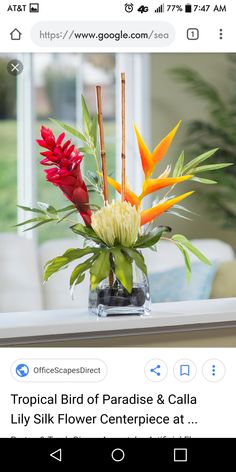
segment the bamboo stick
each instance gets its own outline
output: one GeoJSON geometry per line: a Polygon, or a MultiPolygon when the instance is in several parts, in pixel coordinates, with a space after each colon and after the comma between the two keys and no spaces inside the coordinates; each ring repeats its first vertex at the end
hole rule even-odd
{"type": "MultiPolygon", "coordinates": [[[[102,169],[103,183],[103,187],[104,205],[108,204],[109,200],[108,184],[107,175],[106,159],[105,144],[104,134],[103,117],[102,109],[101,90],[101,86],[96,86],[97,102],[98,117],[98,121],[100,136],[100,149],[101,157],[102,169]]],[[[110,269],[109,274],[109,287],[112,288],[114,281],[114,276],[113,271],[114,270],[110,269]]],[[[110,262],[111,260],[111,254],[110,256],[110,262]]]]}
{"type": "Polygon", "coordinates": [[[105,205],[108,203],[109,199],[108,185],[107,174],[106,160],[105,143],[104,136],[103,115],[102,109],[101,90],[101,86],[96,86],[97,99],[98,121],[100,136],[100,143],[101,161],[102,165],[103,187],[103,192],[105,205]]]}
{"type": "Polygon", "coordinates": [[[121,152],[122,166],[121,187],[121,201],[125,201],[125,196],[126,176],[126,129],[125,122],[126,118],[125,113],[125,103],[126,99],[125,94],[125,73],[121,73],[121,108],[122,130],[122,141],[121,152]]]}

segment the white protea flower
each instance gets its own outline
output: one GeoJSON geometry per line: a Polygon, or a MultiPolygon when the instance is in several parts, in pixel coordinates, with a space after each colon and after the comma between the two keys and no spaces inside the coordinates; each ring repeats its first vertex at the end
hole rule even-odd
{"type": "Polygon", "coordinates": [[[140,226],[140,212],[128,202],[112,202],[99,210],[92,215],[91,225],[93,229],[99,237],[107,246],[112,247],[116,243],[120,244],[125,247],[131,247],[136,242],[140,226]]]}

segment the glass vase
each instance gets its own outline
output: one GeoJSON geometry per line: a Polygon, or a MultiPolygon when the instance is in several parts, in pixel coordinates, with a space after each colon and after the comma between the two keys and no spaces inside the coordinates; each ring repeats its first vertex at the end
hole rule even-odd
{"type": "Polygon", "coordinates": [[[110,316],[135,315],[144,316],[149,315],[151,311],[151,303],[148,279],[142,271],[133,262],[133,287],[130,294],[116,277],[114,273],[112,275],[112,282],[107,278],[100,283],[94,291],[90,288],[89,297],[89,313],[94,315],[103,317],[110,316]]]}

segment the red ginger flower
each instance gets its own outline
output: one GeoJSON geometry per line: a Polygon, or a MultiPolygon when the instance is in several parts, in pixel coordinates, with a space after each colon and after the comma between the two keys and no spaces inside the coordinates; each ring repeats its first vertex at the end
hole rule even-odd
{"type": "Polygon", "coordinates": [[[41,128],[41,133],[42,139],[37,140],[37,143],[42,147],[48,150],[40,153],[45,157],[39,162],[45,166],[55,166],[52,168],[45,170],[47,180],[60,188],[66,197],[68,199],[73,203],[78,210],[87,226],[91,226],[91,217],[92,213],[89,204],[89,200],[88,191],[85,183],[83,180],[80,167],[83,157],[83,155],[72,145],[70,140],[68,140],[63,144],[65,133],[61,133],[56,140],[52,130],[43,126],[41,128]]]}

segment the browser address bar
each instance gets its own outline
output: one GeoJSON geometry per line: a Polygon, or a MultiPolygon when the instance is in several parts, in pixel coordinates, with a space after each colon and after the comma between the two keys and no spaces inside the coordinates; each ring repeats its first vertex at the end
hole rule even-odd
{"type": "Polygon", "coordinates": [[[46,47],[97,47],[138,47],[167,47],[174,41],[175,35],[175,31],[172,25],[166,22],[74,22],[42,22],[34,25],[32,29],[32,39],[37,46],[46,47]]]}

